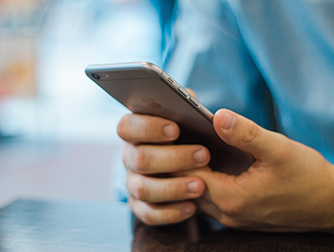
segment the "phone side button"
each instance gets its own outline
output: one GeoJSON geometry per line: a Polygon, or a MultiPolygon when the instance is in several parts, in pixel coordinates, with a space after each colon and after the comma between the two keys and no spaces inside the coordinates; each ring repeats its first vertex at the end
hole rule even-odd
{"type": "Polygon", "coordinates": [[[197,107],[199,107],[199,102],[194,99],[195,98],[190,97],[189,99],[191,103],[197,107]]]}
{"type": "Polygon", "coordinates": [[[183,96],[187,98],[188,97],[188,93],[187,92],[184,88],[180,87],[179,86],[178,90],[183,96]]]}

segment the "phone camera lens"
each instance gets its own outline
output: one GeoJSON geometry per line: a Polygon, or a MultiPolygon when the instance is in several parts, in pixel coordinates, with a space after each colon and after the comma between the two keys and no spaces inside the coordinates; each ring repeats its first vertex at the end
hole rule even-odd
{"type": "Polygon", "coordinates": [[[97,80],[100,80],[101,78],[101,76],[95,73],[92,73],[92,77],[97,80]]]}

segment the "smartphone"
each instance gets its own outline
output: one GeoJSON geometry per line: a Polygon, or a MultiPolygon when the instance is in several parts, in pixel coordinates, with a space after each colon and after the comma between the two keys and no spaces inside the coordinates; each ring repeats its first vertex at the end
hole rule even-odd
{"type": "Polygon", "coordinates": [[[251,155],[227,144],[220,139],[216,133],[212,124],[213,114],[185,89],[174,80],[169,75],[156,65],[146,62],[137,62],[133,63],[108,64],[104,65],[91,65],[86,68],[86,73],[88,77],[109,94],[134,113],[157,116],[171,120],[175,122],[179,125],[181,132],[180,136],[174,144],[198,144],[206,146],[209,150],[211,155],[211,160],[209,165],[212,169],[230,174],[237,175],[247,170],[254,160],[251,155]]]}

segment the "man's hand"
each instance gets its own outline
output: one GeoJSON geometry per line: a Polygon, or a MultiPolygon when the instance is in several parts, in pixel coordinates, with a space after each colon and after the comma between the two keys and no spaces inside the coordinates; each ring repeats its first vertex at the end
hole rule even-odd
{"type": "Polygon", "coordinates": [[[250,230],[273,231],[293,231],[334,230],[334,166],[327,162],[323,156],[313,149],[289,139],[283,135],[266,130],[247,119],[237,114],[227,110],[219,110],[214,117],[214,127],[219,136],[227,143],[253,155],[256,160],[248,171],[238,176],[233,176],[205,169],[179,173],[179,175],[197,176],[203,179],[206,184],[207,190],[197,203],[204,212],[210,215],[223,224],[232,227],[250,230]]]}
{"type": "Polygon", "coordinates": [[[159,225],[179,222],[188,218],[195,212],[196,206],[205,213],[212,216],[224,225],[242,229],[268,231],[289,231],[334,230],[334,167],[319,153],[313,149],[292,140],[280,134],[266,130],[247,119],[230,111],[220,109],[214,117],[214,126],[218,135],[227,143],[253,155],[255,160],[249,170],[238,176],[229,175],[211,170],[207,165],[210,159],[210,154],[205,147],[198,145],[171,145],[172,141],[178,138],[180,132],[178,126],[173,122],[156,117],[139,115],[129,115],[123,118],[118,127],[118,133],[127,143],[124,153],[124,162],[127,169],[127,185],[130,196],[129,203],[134,213],[144,222],[151,225],[159,225]],[[173,174],[174,178],[161,178],[154,176],[167,173],[173,174]]]}
{"type": "Polygon", "coordinates": [[[122,118],[118,126],[118,135],[127,142],[123,155],[123,159],[127,172],[127,180],[126,184],[130,195],[129,202],[130,206],[135,214],[144,222],[151,225],[155,225],[168,224],[180,222],[192,216],[196,212],[196,207],[192,200],[199,197],[204,193],[205,187],[204,182],[197,177],[192,175],[188,176],[163,178],[159,174],[170,174],[204,167],[210,162],[210,153],[205,147],[198,145],[173,145],[170,143],[179,137],[180,130],[177,124],[168,120],[157,117],[141,115],[131,114],[122,118]]]}

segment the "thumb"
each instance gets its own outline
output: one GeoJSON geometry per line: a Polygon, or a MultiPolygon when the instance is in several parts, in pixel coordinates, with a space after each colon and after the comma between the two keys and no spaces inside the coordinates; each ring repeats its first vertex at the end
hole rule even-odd
{"type": "Polygon", "coordinates": [[[276,137],[275,133],[269,131],[261,127],[250,120],[244,117],[226,109],[222,109],[217,111],[213,119],[213,122],[215,130],[221,139],[228,144],[249,153],[257,159],[266,159],[272,155],[276,141],[275,142],[276,137]]]}

